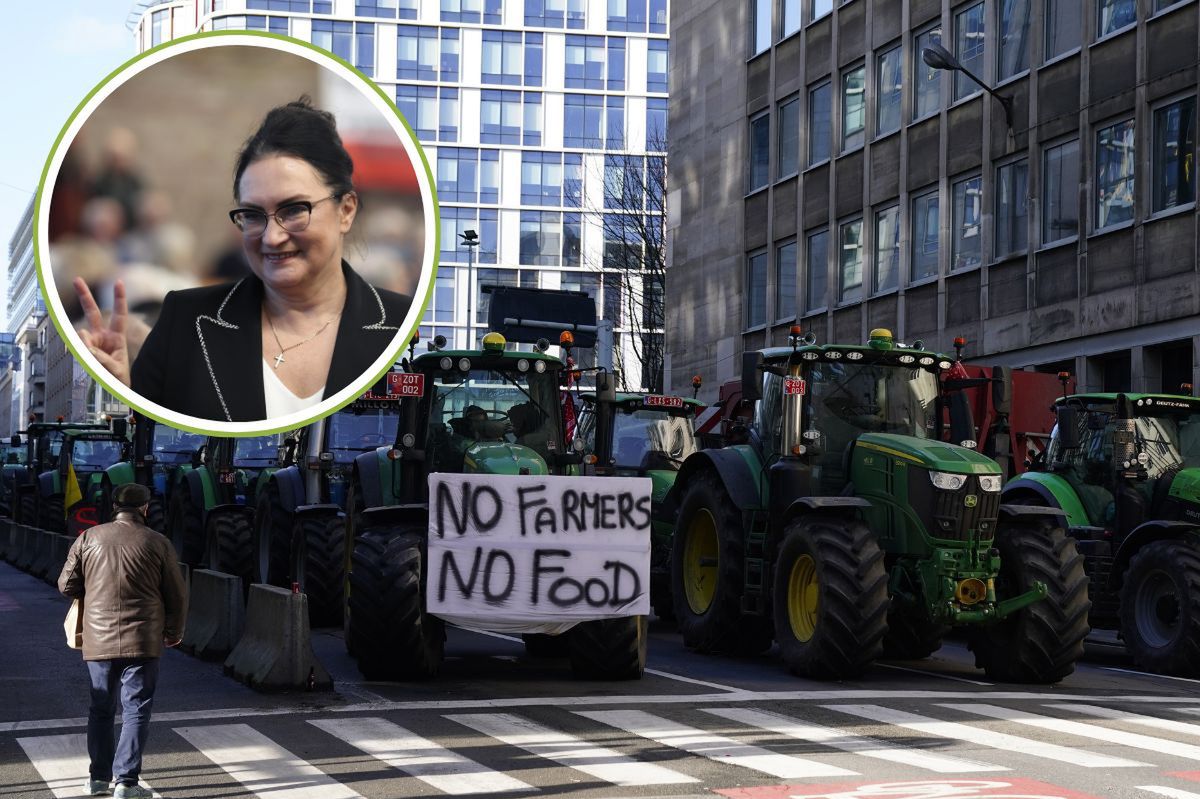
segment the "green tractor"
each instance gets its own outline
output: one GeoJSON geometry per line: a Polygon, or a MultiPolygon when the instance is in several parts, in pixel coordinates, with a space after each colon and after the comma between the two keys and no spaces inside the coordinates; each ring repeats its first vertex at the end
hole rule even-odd
{"type": "Polygon", "coordinates": [[[253,523],[254,581],[286,587],[296,583],[308,597],[310,617],[314,626],[340,625],[343,604],[345,515],[350,473],[355,457],[393,443],[398,420],[398,402],[382,393],[373,392],[299,431],[297,440],[287,442],[288,451],[296,453],[294,461],[270,473],[258,496],[253,523]]]}
{"type": "MultiPolygon", "coordinates": [[[[347,515],[352,530],[346,541],[348,585],[345,614],[346,644],[367,679],[420,679],[435,676],[443,659],[446,621],[427,611],[427,544],[432,528],[429,489],[431,475],[577,475],[581,455],[566,442],[560,399],[565,363],[546,353],[543,341],[534,352],[506,351],[506,340],[495,331],[484,337],[482,350],[434,350],[406,360],[399,380],[400,419],[393,446],[356,457],[347,515]]],[[[641,677],[646,657],[645,615],[606,617],[598,613],[587,619],[562,621],[535,629],[507,627],[508,632],[533,633],[533,642],[548,634],[565,636],[573,673],[582,678],[624,679],[641,677]]],[[[489,630],[487,624],[457,619],[452,622],[489,630]]],[[[611,381],[604,381],[605,394],[612,394],[611,381]]]]}
{"type": "Polygon", "coordinates": [[[254,437],[232,438],[210,437],[195,455],[190,468],[179,467],[169,493],[167,534],[174,544],[181,562],[193,567],[203,565],[208,568],[237,576],[248,586],[252,578],[252,547],[253,517],[257,499],[271,472],[284,456],[281,435],[267,435],[254,437]]]}
{"type": "MultiPolygon", "coordinates": [[[[584,441],[584,452],[594,455],[596,462],[591,471],[598,475],[643,476],[652,480],[652,504],[658,506],[664,502],[683,463],[698,450],[693,428],[695,416],[707,406],[696,399],[655,394],[618,392],[610,402],[599,402],[595,391],[580,394],[582,404],[576,435],[584,441]]],[[[656,615],[663,619],[672,619],[674,614],[670,584],[671,564],[671,545],[674,529],[672,521],[656,516],[652,520],[650,583],[651,604],[656,615]]]]}
{"type": "Polygon", "coordinates": [[[66,432],[73,430],[108,430],[108,424],[64,422],[60,420],[56,422],[30,422],[23,441],[20,434],[13,435],[10,442],[10,449],[25,449],[24,457],[17,463],[6,463],[3,467],[4,504],[9,508],[11,518],[17,523],[35,526],[39,524],[37,505],[38,497],[37,476],[57,467],[59,454],[66,432]]]}
{"type": "Polygon", "coordinates": [[[859,675],[878,657],[916,659],[934,652],[950,628],[965,628],[978,665],[998,681],[1053,683],[1072,673],[1087,633],[1087,579],[1073,540],[1061,530],[1058,510],[1001,503],[1001,467],[971,449],[941,442],[944,402],[938,376],[953,365],[947,357],[895,343],[889,330],[873,330],[867,345],[819,345],[794,328],[789,346],[744,354],[742,401],[758,401],[741,443],[699,451],[686,459],[660,512],[677,523],[672,543],[672,584],[675,612],[685,643],[699,651],[763,652],[776,640],[782,657],[793,673],[810,678],[837,679],[859,675]]]}
{"type": "Polygon", "coordinates": [[[100,482],[106,467],[119,460],[128,444],[124,419],[115,419],[112,430],[73,430],[65,432],[55,467],[38,475],[36,510],[39,528],[61,534],[77,535],[84,530],[99,523],[100,482]]]}
{"type": "Polygon", "coordinates": [[[1184,395],[1119,393],[1069,395],[1056,402],[1057,423],[1042,461],[1003,488],[1005,502],[1042,505],[1065,512],[1069,535],[1076,540],[1090,578],[1091,627],[1117,631],[1138,666],[1154,672],[1194,676],[1200,673],[1200,399],[1184,395]]]}
{"type": "Polygon", "coordinates": [[[166,534],[166,510],[169,500],[168,489],[175,484],[176,473],[182,468],[190,469],[194,455],[205,442],[204,435],[175,429],[144,416],[133,415],[131,425],[131,442],[125,457],[109,466],[100,480],[98,506],[100,521],[110,521],[112,516],[112,491],[123,484],[136,482],[149,488],[152,493],[147,520],[147,526],[166,534]]]}

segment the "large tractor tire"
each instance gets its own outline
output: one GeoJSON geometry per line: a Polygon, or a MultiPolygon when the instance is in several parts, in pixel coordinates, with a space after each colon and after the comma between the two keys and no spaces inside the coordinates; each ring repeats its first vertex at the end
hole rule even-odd
{"type": "Polygon", "coordinates": [[[887,632],[883,641],[883,657],[888,659],[905,660],[917,660],[926,658],[941,648],[943,638],[951,629],[947,626],[934,623],[923,617],[923,609],[912,607],[901,607],[893,600],[887,616],[887,632]]]}
{"type": "Polygon", "coordinates": [[[598,680],[622,680],[641,679],[645,668],[647,649],[647,618],[643,616],[597,620],[580,623],[568,631],[569,655],[573,674],[577,679],[598,680]]]}
{"type": "Polygon", "coordinates": [[[672,542],[671,586],[674,612],[685,645],[703,653],[759,654],[770,647],[772,639],[770,619],[744,616],[741,609],[744,580],[742,517],[715,474],[703,473],[686,488],[672,542]]]}
{"type": "Polygon", "coordinates": [[[201,509],[194,507],[188,486],[184,483],[176,488],[169,507],[167,521],[168,534],[176,550],[179,560],[190,567],[197,567],[205,554],[206,541],[201,519],[201,509]]]}
{"type": "Polygon", "coordinates": [[[20,524],[31,526],[36,526],[36,517],[37,507],[36,498],[32,492],[27,491],[20,494],[17,510],[18,515],[16,521],[20,524]]]}
{"type": "Polygon", "coordinates": [[[1161,540],[1147,544],[1136,553],[1124,577],[1120,598],[1121,634],[1127,648],[1139,667],[1153,672],[1184,676],[1196,676],[1200,671],[1200,549],[1188,542],[1177,540],[1161,540]]]}
{"type": "Polygon", "coordinates": [[[292,561],[290,571],[293,580],[299,583],[300,589],[307,595],[311,626],[316,627],[336,626],[342,623],[343,601],[343,553],[345,526],[343,519],[336,516],[301,518],[294,531],[295,539],[291,547],[292,561]]]}
{"type": "Polygon", "coordinates": [[[278,485],[272,480],[259,498],[256,506],[253,524],[253,574],[255,582],[289,588],[289,577],[295,578],[291,570],[292,558],[293,514],[284,508],[278,485]]]}
{"type": "Polygon", "coordinates": [[[423,532],[410,524],[395,530],[363,530],[355,542],[348,608],[350,613],[348,646],[357,658],[360,671],[368,680],[418,680],[435,676],[443,660],[445,636],[443,621],[425,613],[423,597],[423,567],[424,559],[423,532]]]}
{"type": "Polygon", "coordinates": [[[1001,555],[1001,568],[996,580],[996,599],[1003,601],[1031,590],[1039,580],[1048,588],[1048,595],[994,625],[977,627],[970,632],[969,647],[975,654],[976,666],[984,669],[989,678],[1005,682],[1047,684],[1058,682],[1074,671],[1076,661],[1083,655],[1084,640],[1089,631],[1088,618],[1090,603],[1083,558],[1077,551],[1074,541],[1060,528],[1048,524],[1002,524],[997,531],[995,544],[1001,555]]]}
{"type": "Polygon", "coordinates": [[[43,499],[39,506],[40,516],[38,525],[41,529],[58,534],[66,533],[66,526],[64,506],[64,497],[60,495],[54,495],[48,498],[43,499]]]}
{"type": "Polygon", "coordinates": [[[238,577],[242,580],[243,585],[247,591],[252,578],[250,565],[252,528],[251,523],[245,514],[238,512],[225,512],[217,511],[209,514],[206,526],[207,555],[206,559],[209,569],[238,577]]]}
{"type": "Polygon", "coordinates": [[[363,507],[363,491],[357,468],[351,472],[346,498],[342,560],[343,564],[343,609],[342,613],[344,640],[348,655],[357,656],[351,633],[349,603],[351,575],[353,568],[353,553],[358,532],[362,530],[361,519],[361,511],[363,507]]]}
{"type": "Polygon", "coordinates": [[[148,508],[146,520],[146,525],[158,532],[165,534],[166,530],[166,522],[163,498],[160,494],[153,494],[148,504],[148,508]]]}
{"type": "Polygon", "coordinates": [[[873,533],[859,520],[833,517],[798,518],[787,524],[774,571],[773,604],[776,637],[784,663],[798,676],[817,679],[839,679],[861,675],[881,653],[887,628],[888,596],[884,556],[873,533]]]}

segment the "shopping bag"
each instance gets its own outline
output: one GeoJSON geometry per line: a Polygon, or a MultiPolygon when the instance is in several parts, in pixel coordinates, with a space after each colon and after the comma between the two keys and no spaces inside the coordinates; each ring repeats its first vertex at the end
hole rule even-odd
{"type": "Polygon", "coordinates": [[[68,646],[73,649],[81,649],[83,640],[83,604],[81,599],[73,599],[64,622],[64,629],[68,646]]]}

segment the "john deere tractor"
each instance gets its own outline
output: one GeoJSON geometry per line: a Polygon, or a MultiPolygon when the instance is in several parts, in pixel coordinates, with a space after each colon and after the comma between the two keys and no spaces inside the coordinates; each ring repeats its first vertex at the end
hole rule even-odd
{"type": "Polygon", "coordinates": [[[1185,395],[1098,393],[1064,397],[1056,403],[1057,423],[1043,461],[1005,486],[1003,500],[1060,509],[1066,516],[1069,535],[1076,540],[1090,578],[1092,627],[1118,631],[1132,657],[1143,668],[1156,672],[1194,676],[1200,673],[1200,399],[1185,395]]]}
{"type": "Polygon", "coordinates": [[[170,498],[167,490],[176,483],[176,475],[180,469],[190,469],[193,458],[205,441],[204,435],[175,429],[138,414],[133,417],[131,425],[131,442],[125,457],[107,468],[100,480],[98,510],[101,521],[110,521],[112,514],[112,491],[122,484],[136,482],[150,488],[152,493],[147,520],[147,525],[160,532],[166,533],[166,511],[170,498]]]}
{"type": "Polygon", "coordinates": [[[879,657],[918,658],[936,651],[949,628],[965,628],[978,665],[996,680],[1050,684],[1070,674],[1082,653],[1089,607],[1083,562],[1054,509],[1001,504],[1001,469],[992,459],[940,440],[943,410],[938,374],[952,366],[949,358],[896,343],[888,330],[874,330],[867,345],[822,345],[794,327],[790,346],[744,354],[742,401],[758,400],[743,443],[696,452],[685,461],[661,512],[676,521],[671,567],[675,611],[685,643],[700,651],[762,652],[777,640],[783,660],[799,676],[828,679],[856,676],[879,657]]]}
{"type": "Polygon", "coordinates": [[[272,472],[258,493],[253,536],[255,581],[287,587],[296,582],[308,597],[310,617],[314,626],[340,623],[343,606],[345,515],[350,471],[356,457],[393,443],[397,424],[397,398],[388,398],[384,392],[372,392],[330,416],[317,421],[300,431],[296,440],[288,441],[289,450],[296,453],[291,462],[272,472]]]}
{"type": "MultiPolygon", "coordinates": [[[[406,360],[401,386],[400,419],[393,446],[356,457],[348,516],[353,534],[347,537],[348,591],[346,614],[347,645],[367,678],[412,679],[433,677],[443,660],[445,620],[427,612],[425,569],[430,525],[429,476],[434,473],[480,475],[567,475],[576,473],[581,456],[566,445],[560,400],[564,363],[545,352],[546,343],[533,352],[506,351],[506,340],[495,331],[484,337],[482,350],[434,350],[406,360]]],[[[573,625],[566,618],[552,630],[505,629],[509,631],[567,635],[571,666],[577,676],[605,679],[639,678],[645,663],[645,617],[632,614],[609,619],[599,614],[573,625]]],[[[487,622],[457,619],[453,622],[488,629],[487,622]]]]}

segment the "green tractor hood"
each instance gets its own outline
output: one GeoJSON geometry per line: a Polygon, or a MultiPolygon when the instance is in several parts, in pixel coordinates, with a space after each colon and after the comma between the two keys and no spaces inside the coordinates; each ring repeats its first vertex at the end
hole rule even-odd
{"type": "Polygon", "coordinates": [[[1174,499],[1195,505],[1200,505],[1200,468],[1184,468],[1179,471],[1173,480],[1169,490],[1169,496],[1174,499]]]}
{"type": "Polygon", "coordinates": [[[995,461],[973,450],[935,440],[895,434],[875,433],[864,433],[857,438],[856,447],[862,448],[865,456],[872,450],[901,459],[930,470],[958,474],[1001,474],[1001,469],[995,461]]]}
{"type": "Polygon", "coordinates": [[[463,463],[463,473],[514,475],[522,474],[537,475],[548,475],[549,470],[545,462],[536,451],[531,448],[521,445],[498,441],[496,442],[481,442],[473,444],[466,450],[463,463]]]}

